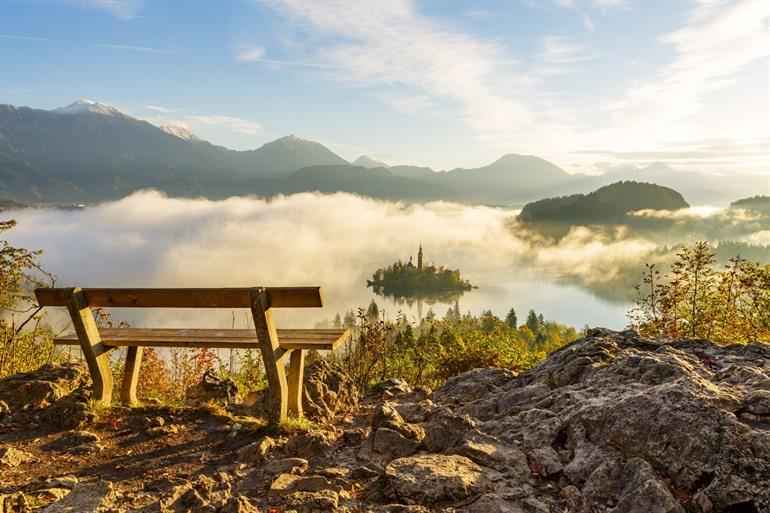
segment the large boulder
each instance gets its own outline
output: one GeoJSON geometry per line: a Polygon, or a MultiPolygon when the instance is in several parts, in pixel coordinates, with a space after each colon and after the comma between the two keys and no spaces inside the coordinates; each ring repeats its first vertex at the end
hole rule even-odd
{"type": "MultiPolygon", "coordinates": [[[[770,511],[770,347],[759,344],[720,346],[704,340],[649,340],[631,331],[619,332],[599,329],[551,354],[541,365],[515,378],[498,370],[476,371],[455,377],[432,395],[435,403],[450,407],[452,415],[434,416],[426,430],[428,450],[447,450],[472,457],[490,466],[500,465],[487,444],[471,441],[457,447],[450,440],[468,437],[475,429],[525,453],[533,473],[571,487],[580,494],[578,511],[593,511],[612,503],[618,511],[755,511],[770,511]],[[461,415],[473,420],[462,429],[461,415]]],[[[506,456],[521,465],[521,457],[515,452],[506,456]]],[[[557,499],[568,508],[566,499],[557,499]]]]}
{"type": "Polygon", "coordinates": [[[485,470],[467,458],[457,455],[425,454],[393,460],[384,470],[388,488],[385,495],[398,500],[415,503],[430,504],[451,501],[461,501],[469,497],[487,490],[490,486],[492,481],[485,470]]]}
{"type": "Polygon", "coordinates": [[[337,416],[354,410],[359,400],[359,393],[352,380],[342,369],[338,364],[328,359],[316,359],[307,364],[304,373],[303,408],[306,416],[315,421],[329,421],[337,416]]]}
{"type": "Polygon", "coordinates": [[[81,362],[57,365],[47,364],[33,371],[17,374],[0,379],[0,401],[5,402],[12,412],[46,408],[51,404],[67,395],[75,389],[86,386],[91,382],[85,364],[81,362]]]}

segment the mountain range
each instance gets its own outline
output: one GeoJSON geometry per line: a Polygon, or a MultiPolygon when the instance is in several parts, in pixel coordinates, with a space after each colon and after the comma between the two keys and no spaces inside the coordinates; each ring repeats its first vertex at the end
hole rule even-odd
{"type": "Polygon", "coordinates": [[[697,173],[680,173],[659,162],[643,168],[629,167],[609,171],[603,176],[572,175],[540,157],[509,154],[486,166],[434,172],[431,168],[404,165],[392,166],[363,155],[351,163],[321,144],[290,135],[268,143],[254,150],[236,151],[201,140],[182,127],[158,127],[130,116],[108,105],[88,100],[80,100],[66,107],[46,110],[0,104],[0,197],[27,203],[89,203],[119,198],[143,188],[155,188],[173,196],[202,196],[214,198],[251,194],[262,196],[308,191],[333,192],[343,191],[378,198],[412,201],[446,200],[499,205],[517,205],[546,196],[582,193],[618,180],[633,180],[660,184],[682,191],[693,203],[721,203],[767,189],[767,177],[747,177],[742,182],[726,177],[710,177],[697,173]]]}

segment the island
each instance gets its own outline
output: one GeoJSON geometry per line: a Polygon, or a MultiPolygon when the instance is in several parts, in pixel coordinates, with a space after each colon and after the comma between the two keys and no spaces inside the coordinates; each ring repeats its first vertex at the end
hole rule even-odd
{"type": "Polygon", "coordinates": [[[421,299],[441,301],[447,301],[454,300],[465,292],[475,288],[471,283],[461,277],[459,269],[448,269],[443,266],[429,265],[424,264],[422,245],[419,245],[417,264],[414,264],[411,255],[408,262],[404,263],[400,260],[387,267],[377,269],[374,273],[371,280],[367,280],[367,287],[371,287],[376,294],[398,299],[421,299]]]}

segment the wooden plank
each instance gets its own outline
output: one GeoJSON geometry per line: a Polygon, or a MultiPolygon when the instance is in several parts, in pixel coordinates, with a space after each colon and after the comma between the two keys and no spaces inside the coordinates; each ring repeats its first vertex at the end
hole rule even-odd
{"type": "Polygon", "coordinates": [[[84,295],[79,288],[66,289],[66,304],[85,360],[88,366],[92,380],[93,399],[107,405],[111,404],[113,382],[109,361],[109,352],[111,348],[103,344],[91,310],[87,305],[84,295]]]}
{"type": "Polygon", "coordinates": [[[288,413],[300,419],[303,415],[302,403],[304,375],[304,366],[305,350],[293,350],[290,355],[288,379],[288,406],[287,404],[288,413]]]}
{"type": "MultiPolygon", "coordinates": [[[[147,347],[170,348],[201,348],[224,349],[260,349],[257,339],[250,341],[243,339],[230,340],[226,339],[178,339],[148,340],[136,339],[117,341],[104,339],[103,344],[107,350],[117,347],[147,347]]],[[[279,348],[285,350],[300,349],[321,351],[334,349],[338,345],[335,341],[327,340],[299,340],[285,339],[279,341],[279,348]]],[[[54,345],[79,345],[78,341],[68,337],[59,337],[53,340],[54,345]]]]}
{"type": "MultiPolygon", "coordinates": [[[[197,329],[175,328],[103,328],[99,330],[103,339],[117,340],[144,339],[150,340],[154,338],[163,339],[188,338],[206,338],[249,339],[256,340],[256,335],[254,329],[197,329]]],[[[306,339],[336,339],[347,331],[343,329],[277,329],[279,338],[306,339]]],[[[76,339],[75,333],[64,336],[76,339]]]]}
{"type": "Polygon", "coordinates": [[[137,390],[139,373],[141,365],[142,357],[144,348],[140,346],[133,346],[128,347],[125,365],[123,381],[121,389],[121,399],[124,405],[133,406],[137,406],[140,404],[137,397],[137,390]]]}
{"type": "MultiPolygon", "coordinates": [[[[258,338],[253,330],[245,329],[222,330],[202,329],[156,329],[134,328],[102,328],[100,332],[103,344],[113,347],[185,347],[237,348],[253,349],[258,348],[258,338]]],[[[333,349],[343,342],[349,334],[347,330],[335,329],[313,329],[309,330],[293,329],[277,330],[279,347],[283,349],[298,349],[329,350],[333,349]]],[[[75,333],[54,338],[55,345],[77,345],[79,341],[75,333]]]]}
{"type": "MultiPolygon", "coordinates": [[[[82,290],[86,300],[86,306],[148,308],[250,308],[250,288],[87,288],[82,290]]],[[[271,303],[271,308],[323,307],[323,300],[320,287],[268,287],[266,290],[271,303]]],[[[37,288],[35,293],[39,306],[66,306],[67,288],[37,288]]]]}
{"type": "Polygon", "coordinates": [[[276,352],[279,348],[278,341],[278,336],[272,316],[271,305],[268,291],[264,288],[255,288],[250,291],[251,308],[256,332],[269,387],[270,408],[268,418],[270,423],[277,424],[286,420],[288,403],[286,374],[284,364],[276,360],[276,352]]]}

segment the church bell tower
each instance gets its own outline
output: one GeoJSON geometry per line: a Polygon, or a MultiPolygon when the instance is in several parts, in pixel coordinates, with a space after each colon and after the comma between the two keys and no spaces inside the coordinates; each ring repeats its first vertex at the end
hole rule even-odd
{"type": "Polygon", "coordinates": [[[418,254],[418,258],[417,269],[422,271],[423,267],[423,253],[421,244],[420,243],[418,254]]]}

